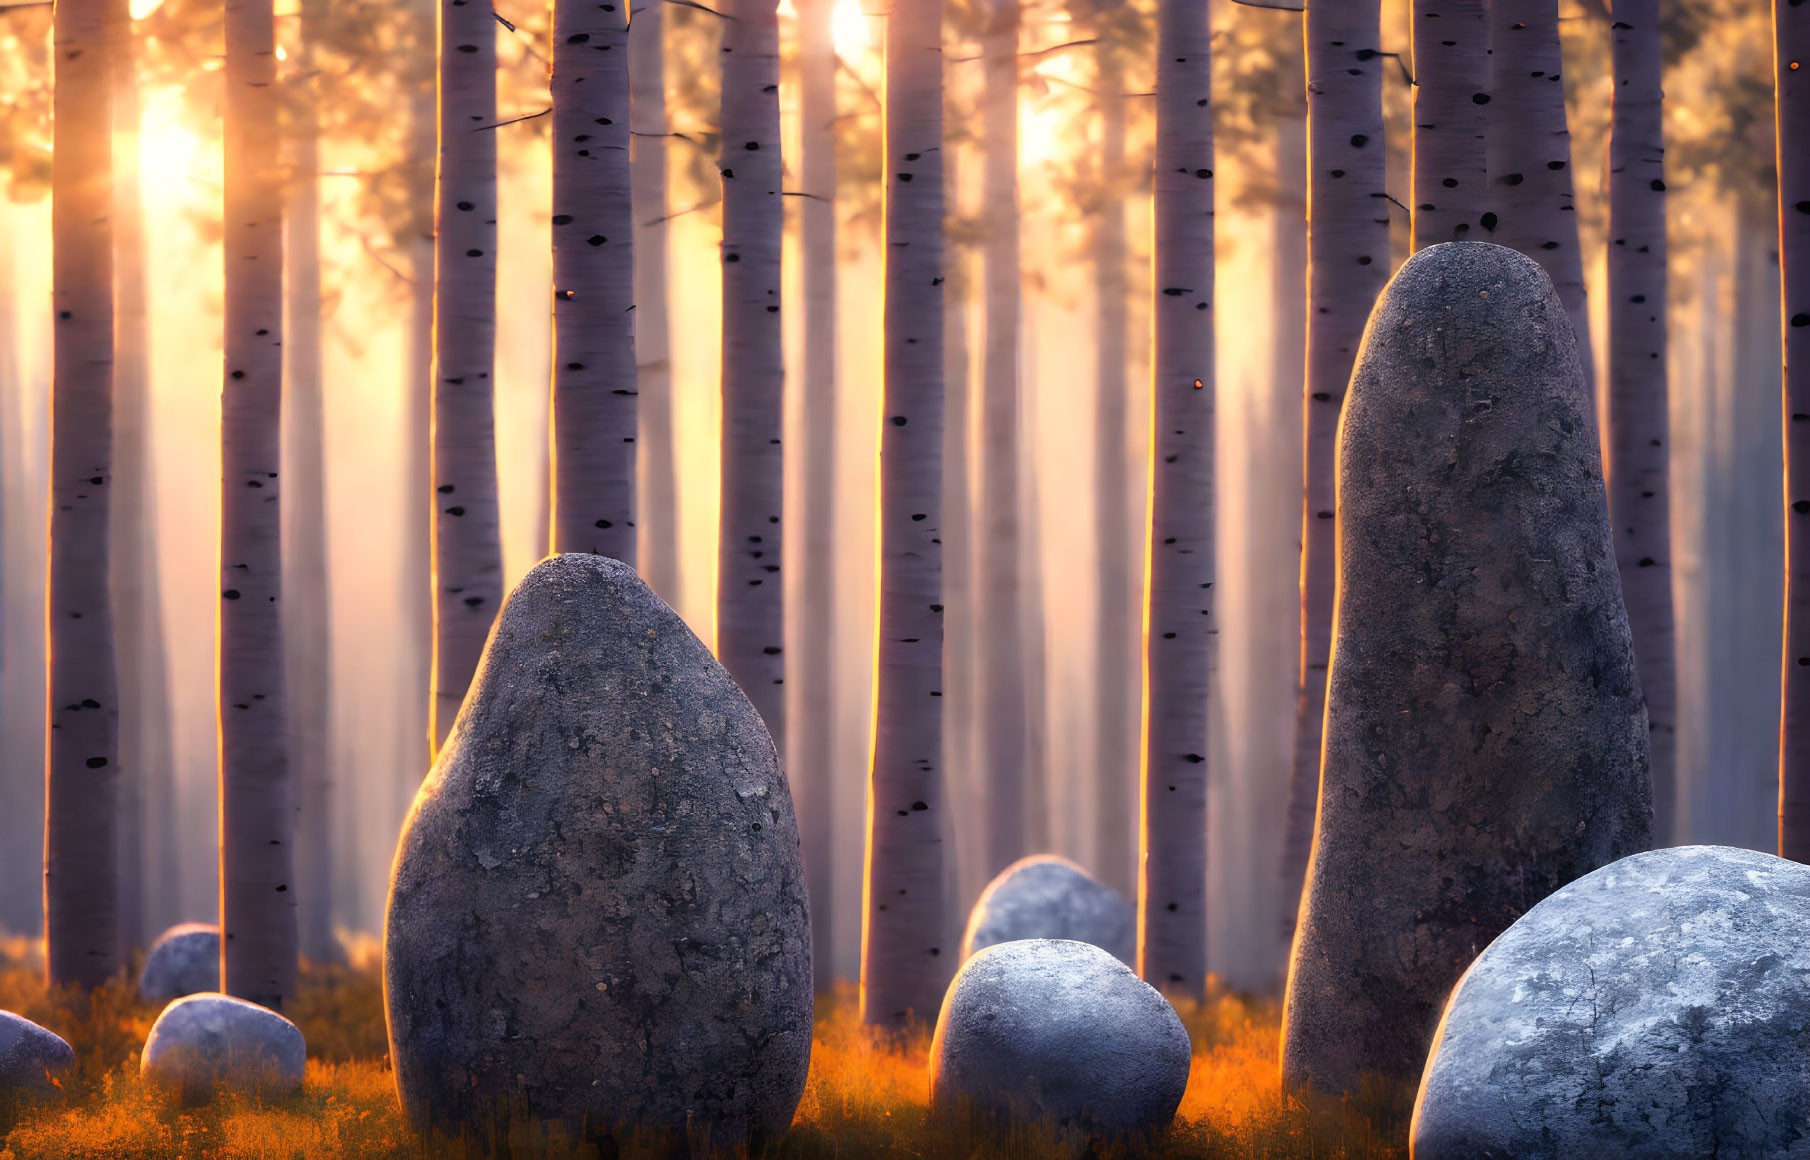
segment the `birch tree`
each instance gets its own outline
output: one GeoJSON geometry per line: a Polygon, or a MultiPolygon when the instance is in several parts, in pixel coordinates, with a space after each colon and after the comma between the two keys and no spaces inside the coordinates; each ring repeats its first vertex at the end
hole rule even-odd
{"type": "Polygon", "coordinates": [[[981,38],[984,74],[983,112],[985,236],[982,248],[983,339],[981,371],[981,460],[979,536],[976,545],[981,750],[978,765],[985,794],[987,878],[1023,855],[1025,839],[1027,707],[1020,514],[1020,411],[1019,352],[1021,275],[1017,175],[1020,0],[985,0],[987,22],[981,38]]]}
{"type": "Polygon", "coordinates": [[[436,750],[443,744],[463,700],[502,597],[501,557],[495,457],[493,376],[496,315],[496,25],[489,7],[458,0],[440,0],[438,150],[435,211],[434,346],[432,441],[434,495],[434,681],[430,733],[436,750]]]}
{"type": "Polygon", "coordinates": [[[837,228],[836,215],[836,97],[837,57],[832,35],[833,0],[802,0],[798,7],[802,173],[801,236],[805,309],[802,417],[804,441],[803,516],[804,549],[798,591],[801,607],[809,611],[794,628],[801,649],[795,679],[799,711],[792,733],[790,770],[798,807],[812,917],[815,984],[824,992],[834,983],[832,937],[835,674],[836,564],[835,514],[837,394],[836,355],[837,228]]]}
{"type": "Polygon", "coordinates": [[[106,0],[61,0],[54,9],[54,141],[51,194],[54,310],[48,604],[49,644],[44,873],[44,924],[48,978],[52,986],[99,987],[119,966],[116,798],[119,765],[117,688],[108,562],[113,404],[112,110],[106,0]]]}
{"type": "Polygon", "coordinates": [[[861,1001],[863,1022],[895,1029],[935,1018],[956,960],[944,911],[945,887],[942,751],[942,605],[940,539],[944,389],[943,304],[942,0],[893,5],[887,15],[883,155],[885,160],[883,421],[880,456],[880,593],[875,742],[870,773],[861,1001]]]}
{"type": "Polygon", "coordinates": [[[678,554],[675,439],[668,323],[667,141],[668,128],[665,95],[664,0],[643,0],[635,6],[629,29],[629,78],[633,133],[631,143],[631,190],[634,219],[634,330],[638,375],[639,448],[637,501],[638,561],[645,581],[668,603],[677,603],[680,578],[678,554]]]}
{"type": "Polygon", "coordinates": [[[1476,240],[1484,236],[1478,224],[1487,195],[1487,127],[1491,97],[1487,89],[1489,69],[1488,0],[1414,0],[1412,16],[1413,92],[1412,249],[1454,240],[1476,240]]]}
{"type": "Polygon", "coordinates": [[[282,202],[272,0],[232,0],[225,9],[224,182],[224,313],[225,375],[222,399],[222,487],[217,707],[220,756],[222,991],[275,1009],[295,991],[298,939],[293,853],[295,795],[289,758],[283,625],[280,479],[283,348],[282,202]]]}
{"type": "Polygon", "coordinates": [[[1147,982],[1173,994],[1204,995],[1206,968],[1207,709],[1213,658],[1215,396],[1213,302],[1215,268],[1210,6],[1207,0],[1160,0],[1157,31],[1152,448],[1145,657],[1146,712],[1139,891],[1139,972],[1147,982]]]}
{"type": "Polygon", "coordinates": [[[327,19],[326,0],[301,0],[289,106],[290,173],[284,210],[288,288],[284,349],[284,480],[283,588],[287,594],[283,623],[288,685],[289,763],[297,794],[296,861],[299,948],[302,955],[316,963],[335,962],[342,956],[333,925],[334,819],[331,773],[333,746],[331,619],[325,473],[319,172],[320,135],[317,43],[327,19]]]}
{"type": "MultiPolygon", "coordinates": [[[[1595,384],[1571,171],[1570,136],[1567,122],[1558,25],[1558,0],[1490,0],[1491,101],[1487,153],[1490,196],[1480,223],[1485,229],[1481,239],[1512,247],[1540,262],[1552,279],[1577,332],[1586,384],[1595,384]]],[[[1669,832],[1669,824],[1655,826],[1656,835],[1669,832]]]]}
{"type": "Polygon", "coordinates": [[[1659,0],[1614,0],[1611,25],[1614,82],[1610,146],[1608,279],[1609,395],[1609,495],[1616,553],[1634,644],[1636,664],[1649,715],[1650,766],[1655,784],[1655,843],[1664,845],[1674,839],[1672,820],[1677,801],[1675,752],[1676,688],[1671,555],[1667,354],[1667,258],[1665,156],[1661,94],[1662,48],[1659,0]]]}
{"type": "Polygon", "coordinates": [[[557,0],[553,9],[552,110],[552,236],[554,285],[553,426],[553,551],[598,553],[634,565],[636,552],[635,504],[637,385],[633,307],[633,219],[630,184],[628,16],[626,6],[571,0],[557,0]]]}
{"type": "Polygon", "coordinates": [[[783,526],[783,333],[781,315],[782,166],[778,96],[779,62],[777,0],[733,0],[723,32],[721,117],[722,133],[722,409],[723,417],[717,644],[720,659],[760,712],[779,751],[785,753],[783,526]]]}
{"type": "Polygon", "coordinates": [[[1774,1],[1774,20],[1776,148],[1778,168],[1784,404],[1790,419],[1786,426],[1785,494],[1791,506],[1786,525],[1786,589],[1784,689],[1781,736],[1779,851],[1783,857],[1810,862],[1810,541],[1810,397],[1810,156],[1801,145],[1810,138],[1810,5],[1774,1]]]}
{"type": "Polygon", "coordinates": [[[1311,848],[1317,801],[1326,676],[1331,645],[1335,563],[1335,443],[1344,395],[1369,312],[1390,271],[1381,92],[1380,17],[1378,0],[1308,0],[1305,12],[1309,154],[1309,250],[1304,441],[1305,498],[1302,529],[1300,694],[1283,870],[1285,896],[1298,900],[1311,848]]]}

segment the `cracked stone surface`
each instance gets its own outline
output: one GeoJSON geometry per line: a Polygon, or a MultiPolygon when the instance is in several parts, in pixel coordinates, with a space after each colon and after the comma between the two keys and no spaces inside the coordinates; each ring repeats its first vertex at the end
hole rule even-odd
{"type": "Polygon", "coordinates": [[[1022,1122],[1055,1121],[1061,1128],[1105,1137],[1160,1128],[1170,1123],[1186,1088],[1191,1062],[1190,1040],[1170,1002],[1109,953],[1093,944],[1069,940],[1032,939],[1002,943],[979,951],[964,964],[946,995],[931,1047],[930,1068],[933,1107],[946,1113],[965,1102],[975,1110],[1022,1122]]]}
{"type": "Polygon", "coordinates": [[[1034,855],[1014,862],[989,883],[974,906],[963,941],[964,958],[984,948],[1008,941],[1037,938],[1076,940],[1099,946],[1129,965],[1135,961],[1136,918],[1127,900],[1068,860],[1052,855],[1034,855]]]}
{"type": "Polygon", "coordinates": [[[190,994],[219,991],[220,986],[220,932],[216,925],[197,923],[185,923],[173,926],[160,935],[149,951],[139,981],[139,996],[147,1002],[164,1003],[190,994]]]}
{"type": "Polygon", "coordinates": [[[1431,246],[1408,260],[1374,309],[1344,407],[1338,452],[1339,585],[1315,843],[1285,998],[1284,1079],[1332,1093],[1352,1092],[1365,1072],[1408,1081],[1419,1075],[1449,990],[1481,949],[1542,898],[1585,873],[1650,846],[1652,807],[1644,710],[1608,520],[1593,402],[1583,383],[1570,320],[1540,265],[1505,247],[1466,242],[1431,246]]]}
{"type": "Polygon", "coordinates": [[[688,627],[622,563],[595,555],[569,554],[544,560],[523,579],[503,608],[466,702],[405,826],[392,880],[384,959],[392,1054],[404,1107],[417,1127],[454,1132],[510,1110],[596,1132],[627,1125],[704,1133],[728,1145],[783,1133],[802,1093],[809,1057],[813,1002],[809,924],[799,838],[787,784],[767,731],[745,696],[688,627]]]}
{"type": "Polygon", "coordinates": [[[74,1054],[69,1044],[53,1032],[11,1012],[0,1011],[0,1099],[19,1096],[35,1099],[55,1094],[58,1086],[51,1080],[73,1066],[74,1054]]]}
{"type": "Polygon", "coordinates": [[[1634,855],[1583,877],[1541,902],[1497,939],[1471,967],[1451,998],[1422,1086],[1412,1133],[1415,1160],[1510,1157],[1540,1160],[1725,1157],[1810,1158],[1810,868],[1760,852],[1695,845],[1634,855]]]}
{"type": "Polygon", "coordinates": [[[298,1088],[303,1082],[306,1062],[304,1037],[295,1024],[268,1008],[221,994],[192,994],[168,1004],[153,1025],[142,1052],[141,1075],[160,1085],[180,1092],[190,1102],[208,1097],[218,1085],[248,1091],[287,1092],[298,1088]]]}

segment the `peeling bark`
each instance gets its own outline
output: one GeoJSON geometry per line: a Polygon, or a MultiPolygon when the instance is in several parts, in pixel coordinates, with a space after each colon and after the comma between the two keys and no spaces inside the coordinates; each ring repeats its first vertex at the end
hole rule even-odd
{"type": "Polygon", "coordinates": [[[432,444],[434,496],[434,686],[431,733],[436,749],[443,744],[461,705],[503,594],[494,429],[494,352],[496,323],[497,163],[496,110],[496,22],[488,6],[441,0],[439,32],[439,122],[436,209],[432,444]]]}
{"type": "Polygon", "coordinates": [[[289,754],[283,627],[280,481],[283,368],[282,202],[272,0],[231,0],[225,11],[224,384],[222,402],[222,491],[217,705],[220,757],[222,992],[276,1009],[295,992],[298,938],[293,852],[295,793],[289,754]]]}
{"type": "Polygon", "coordinates": [[[48,594],[48,728],[44,869],[44,924],[50,985],[92,988],[107,981],[119,966],[117,862],[118,707],[108,563],[113,403],[111,87],[106,0],[63,0],[55,7],[53,36],[55,147],[52,160],[52,201],[54,334],[48,594]]]}
{"type": "Polygon", "coordinates": [[[1172,994],[1202,995],[1206,984],[1206,931],[1208,695],[1214,661],[1215,491],[1214,200],[1209,3],[1205,0],[1162,0],[1158,10],[1152,455],[1144,673],[1146,692],[1139,892],[1139,972],[1146,981],[1172,994]]]}
{"type": "Polygon", "coordinates": [[[776,0],[734,0],[724,30],[722,53],[722,382],[722,498],[720,519],[717,650],[722,662],[753,701],[781,753],[785,752],[783,521],[783,331],[781,319],[782,167],[778,97],[779,55],[776,0]]]}
{"type": "Polygon", "coordinates": [[[941,24],[943,0],[894,5],[887,16],[884,156],[886,163],[883,421],[880,454],[880,592],[875,739],[870,777],[861,990],[863,1022],[893,1029],[934,1020],[957,958],[945,916],[944,781],[942,770],[942,512],[944,375],[943,326],[944,211],[941,24]]]}

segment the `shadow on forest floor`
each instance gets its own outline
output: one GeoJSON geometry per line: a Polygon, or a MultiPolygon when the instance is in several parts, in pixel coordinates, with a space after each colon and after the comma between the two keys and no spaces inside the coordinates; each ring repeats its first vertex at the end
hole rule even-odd
{"type": "MultiPolygon", "coordinates": [[[[374,961],[346,967],[307,967],[291,1015],[305,1033],[310,1056],[304,1089],[291,1099],[273,1102],[229,1095],[197,1110],[173,1107],[138,1081],[138,1051],[156,1015],[123,980],[83,1000],[60,1000],[46,993],[40,971],[24,960],[24,944],[0,942],[0,1006],[47,1026],[72,1042],[78,1059],[59,1105],[0,1110],[0,1160],[83,1158],[237,1160],[420,1158],[450,1154],[412,1138],[399,1110],[387,1061],[380,974],[374,961]]],[[[858,1024],[852,987],[819,1004],[810,1078],[790,1133],[764,1150],[760,1160],[880,1157],[953,1157],[962,1160],[1026,1160],[1054,1156],[1189,1158],[1405,1158],[1406,1093],[1377,1091],[1350,1101],[1305,1101],[1280,1090],[1277,1068],[1278,1011],[1276,1002],[1227,994],[1181,1010],[1195,1045],[1192,1073],[1176,1125],[1164,1138],[1138,1147],[1076,1148],[1038,1125],[996,1134],[973,1125],[932,1123],[926,1104],[927,1035],[899,1046],[875,1040],[858,1024]]],[[[512,1134],[506,1153],[512,1160],[599,1155],[595,1146],[574,1151],[529,1130],[512,1134]]],[[[640,1150],[629,1145],[612,1154],[627,1158],[640,1150]]]]}

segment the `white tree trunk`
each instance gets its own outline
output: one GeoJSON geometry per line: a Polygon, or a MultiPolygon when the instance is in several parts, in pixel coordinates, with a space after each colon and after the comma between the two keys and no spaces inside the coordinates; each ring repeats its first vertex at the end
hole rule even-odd
{"type": "Polygon", "coordinates": [[[675,437],[668,324],[667,121],[665,99],[664,0],[641,0],[634,8],[629,31],[629,81],[631,88],[631,186],[634,221],[634,330],[638,372],[639,447],[637,504],[638,564],[645,581],[670,605],[678,602],[680,585],[675,437]]]}
{"type": "Polygon", "coordinates": [[[1786,592],[1781,739],[1779,853],[1794,860],[1810,861],[1810,542],[1810,397],[1810,152],[1803,147],[1810,138],[1810,4],[1774,2],[1776,137],[1778,171],[1784,404],[1789,419],[1786,430],[1785,496],[1791,508],[1786,516],[1786,592]]]}
{"type": "Polygon", "coordinates": [[[1458,240],[1478,240],[1484,235],[1477,224],[1487,199],[1487,151],[1489,56],[1488,0],[1414,0],[1412,15],[1413,103],[1411,248],[1416,251],[1429,245],[1458,240]]]}

